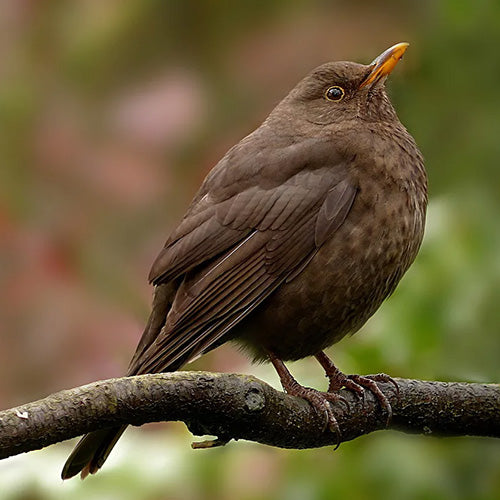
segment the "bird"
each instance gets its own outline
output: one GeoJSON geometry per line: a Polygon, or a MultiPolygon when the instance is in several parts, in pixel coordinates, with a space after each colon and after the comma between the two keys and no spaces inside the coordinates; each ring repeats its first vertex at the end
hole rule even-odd
{"type": "MultiPolygon", "coordinates": [[[[153,263],[148,279],[154,287],[151,314],[128,369],[127,375],[176,371],[201,355],[229,341],[236,341],[257,361],[269,360],[275,367],[286,393],[306,399],[317,411],[324,414],[327,427],[333,432],[340,432],[329,402],[340,400],[339,390],[344,387],[360,394],[369,389],[391,417],[391,406],[375,382],[392,378],[382,374],[372,376],[344,375],[323,351],[347,335],[357,332],[392,292],[417,255],[423,237],[427,202],[427,177],[422,155],[411,135],[400,122],[385,90],[385,81],[410,45],[403,41],[385,50],[368,65],[343,61],[326,63],[312,70],[283,98],[259,127],[230,149],[208,174],[180,222],[153,263]],[[315,356],[330,381],[327,392],[299,385],[284,363],[311,356],[315,356]]],[[[96,430],[82,437],[67,460],[61,475],[64,480],[81,473],[82,478],[99,470],[127,425],[96,430]]]]}

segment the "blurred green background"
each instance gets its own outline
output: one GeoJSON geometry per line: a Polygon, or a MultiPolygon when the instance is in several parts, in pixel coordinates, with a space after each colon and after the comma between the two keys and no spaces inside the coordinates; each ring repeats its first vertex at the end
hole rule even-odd
{"type": "MultiPolygon", "coordinates": [[[[148,312],[151,291],[146,278],[151,263],[205,175],[229,147],[260,124],[280,98],[310,69],[328,60],[344,59],[367,63],[396,41],[409,41],[411,46],[387,84],[400,118],[416,139],[425,157],[430,180],[430,203],[426,239],[416,262],[395,293],[360,333],[329,350],[341,370],[357,373],[383,372],[409,378],[490,382],[500,382],[500,91],[500,3],[494,0],[396,1],[190,1],[119,0],[56,1],[6,0],[0,12],[0,406],[6,408],[59,390],[124,373],[148,312]]],[[[60,482],[59,471],[73,444],[66,443],[0,462],[0,498],[9,500],[82,499],[192,500],[201,499],[492,499],[500,499],[500,444],[494,440],[466,438],[440,439],[381,432],[332,448],[291,452],[238,441],[218,450],[191,451],[189,434],[181,424],[157,424],[127,431],[100,474],[85,481],[60,482]]],[[[224,346],[197,362],[196,369],[253,373],[279,388],[278,378],[269,366],[253,366],[231,346],[224,346]]],[[[320,388],[326,383],[315,361],[305,360],[290,366],[300,381],[320,388]]]]}

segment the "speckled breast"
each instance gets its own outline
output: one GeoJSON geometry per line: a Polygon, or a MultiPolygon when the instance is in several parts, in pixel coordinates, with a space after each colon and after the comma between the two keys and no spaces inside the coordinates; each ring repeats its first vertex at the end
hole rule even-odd
{"type": "MultiPolygon", "coordinates": [[[[360,187],[352,208],[343,225],[319,250],[304,270],[289,283],[284,283],[237,327],[236,337],[249,346],[256,358],[266,357],[266,349],[284,360],[293,360],[312,355],[337,342],[347,334],[356,332],[378,308],[386,297],[392,293],[401,278],[416,257],[423,235],[427,197],[425,172],[420,154],[411,138],[409,145],[402,140],[399,162],[392,164],[384,157],[384,147],[378,146],[379,157],[359,158],[352,174],[360,187]]],[[[383,141],[388,147],[394,147],[394,135],[390,140],[383,141]]]]}

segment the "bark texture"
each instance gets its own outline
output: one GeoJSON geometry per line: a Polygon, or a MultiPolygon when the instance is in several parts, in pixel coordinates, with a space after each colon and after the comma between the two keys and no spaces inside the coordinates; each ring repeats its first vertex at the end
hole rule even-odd
{"type": "MultiPolygon", "coordinates": [[[[128,423],[136,426],[155,421],[184,421],[193,434],[217,436],[218,440],[213,444],[221,444],[231,439],[244,439],[278,447],[299,449],[335,445],[339,437],[324,429],[324,419],[305,400],[287,395],[251,376],[200,372],[177,372],[161,374],[152,374],[101,381],[56,393],[38,401],[0,412],[0,458],[34,450],[104,427],[128,423]]],[[[466,435],[500,437],[500,384],[449,383],[402,379],[395,379],[399,388],[399,396],[391,384],[379,383],[379,387],[389,399],[393,409],[393,419],[387,428],[386,417],[372,395],[367,391],[364,400],[347,391],[341,391],[348,404],[341,402],[333,406],[342,434],[341,441],[347,441],[374,431],[389,428],[405,432],[439,436],[462,436],[466,435]]]]}

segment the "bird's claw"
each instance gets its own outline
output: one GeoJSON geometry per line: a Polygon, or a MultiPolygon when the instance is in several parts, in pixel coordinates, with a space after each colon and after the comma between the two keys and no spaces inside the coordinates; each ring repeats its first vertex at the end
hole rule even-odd
{"type": "Polygon", "coordinates": [[[396,382],[389,376],[382,373],[374,375],[363,376],[357,375],[346,375],[337,368],[329,357],[324,352],[320,351],[315,356],[325,371],[325,374],[329,380],[329,384],[328,393],[338,393],[342,387],[353,392],[361,398],[362,404],[365,404],[365,393],[367,388],[373,394],[387,414],[387,418],[386,425],[388,425],[392,417],[392,409],[389,400],[379,388],[376,382],[381,382],[390,383],[395,387],[397,396],[399,399],[399,388],[396,382]]]}
{"type": "Polygon", "coordinates": [[[309,402],[319,415],[324,415],[325,422],[322,431],[324,433],[327,429],[336,434],[337,438],[335,449],[339,448],[342,434],[337,419],[334,414],[330,403],[343,402],[349,410],[350,407],[348,401],[343,397],[336,393],[324,392],[308,387],[301,386],[300,384],[296,384],[291,388],[287,388],[287,393],[291,395],[299,397],[309,402]]]}
{"type": "Polygon", "coordinates": [[[364,397],[365,389],[368,389],[375,397],[387,415],[386,422],[386,426],[388,426],[392,418],[393,413],[391,405],[386,395],[381,391],[376,382],[387,382],[393,384],[396,389],[397,395],[399,398],[399,388],[396,382],[389,376],[385,374],[378,374],[374,375],[365,376],[355,375],[347,375],[344,383],[344,387],[349,390],[352,390],[359,394],[361,389],[363,396],[363,403],[364,401],[364,397]]]}

